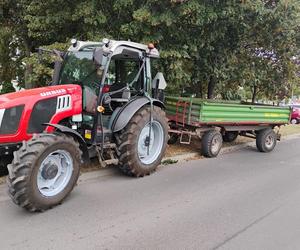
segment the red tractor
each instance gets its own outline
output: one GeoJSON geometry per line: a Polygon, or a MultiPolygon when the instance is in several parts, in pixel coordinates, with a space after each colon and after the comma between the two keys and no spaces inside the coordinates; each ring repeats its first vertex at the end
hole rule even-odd
{"type": "Polygon", "coordinates": [[[18,205],[30,211],[43,211],[60,203],[71,191],[77,182],[81,164],[88,162],[92,157],[98,157],[100,165],[104,166],[112,164],[117,165],[127,175],[139,177],[147,175],[156,170],[164,154],[168,138],[168,126],[164,110],[164,105],[161,99],[165,82],[161,74],[152,81],[150,60],[154,58],[159,58],[159,54],[153,45],[145,45],[127,41],[116,41],[105,39],[101,42],[84,42],[72,40],[72,44],[67,53],[55,52],[61,58],[55,64],[53,81],[49,86],[7,94],[0,96],[0,133],[1,165],[8,168],[9,175],[7,181],[11,198],[18,205]]]}

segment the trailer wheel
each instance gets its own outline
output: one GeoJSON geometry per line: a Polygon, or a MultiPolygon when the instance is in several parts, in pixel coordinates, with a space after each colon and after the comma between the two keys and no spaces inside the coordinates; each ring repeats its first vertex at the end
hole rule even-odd
{"type": "Polygon", "coordinates": [[[237,131],[227,131],[222,137],[224,142],[231,142],[235,141],[238,136],[239,132],[237,131]]]}
{"type": "Polygon", "coordinates": [[[276,145],[277,140],[277,136],[273,130],[274,129],[268,128],[258,131],[258,132],[256,136],[256,143],[257,149],[261,152],[269,152],[273,150],[276,145]]]}
{"type": "Polygon", "coordinates": [[[154,106],[153,119],[151,133],[150,133],[150,107],[148,106],[139,110],[132,118],[126,127],[121,132],[116,135],[116,139],[118,147],[119,160],[120,162],[119,167],[126,175],[140,177],[147,175],[155,171],[157,167],[160,163],[166,149],[168,138],[168,126],[165,113],[161,108],[154,106]]]}
{"type": "Polygon", "coordinates": [[[222,141],[222,136],[220,132],[215,130],[210,130],[212,131],[207,131],[203,136],[201,141],[202,145],[202,154],[206,157],[212,158],[217,156],[221,149],[223,140],[222,141]]]}
{"type": "Polygon", "coordinates": [[[18,205],[30,211],[43,211],[61,203],[66,196],[71,192],[75,185],[79,176],[82,152],[80,151],[78,143],[72,138],[62,134],[45,134],[35,135],[31,140],[24,142],[19,150],[14,152],[14,160],[8,167],[9,175],[7,178],[7,183],[9,188],[8,192],[14,202],[18,205]]]}
{"type": "Polygon", "coordinates": [[[178,134],[174,133],[172,133],[171,132],[170,137],[168,141],[168,144],[171,145],[175,144],[177,142],[179,137],[178,134]]]}

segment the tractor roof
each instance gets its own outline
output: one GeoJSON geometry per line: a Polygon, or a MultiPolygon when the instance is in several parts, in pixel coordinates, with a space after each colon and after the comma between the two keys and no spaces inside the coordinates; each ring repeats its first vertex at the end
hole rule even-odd
{"type": "Polygon", "coordinates": [[[72,46],[69,47],[68,51],[73,51],[73,52],[77,51],[88,50],[92,50],[96,48],[96,47],[100,47],[104,45],[105,44],[107,44],[108,49],[112,52],[114,52],[118,47],[123,46],[124,46],[144,51],[148,53],[151,51],[150,56],[152,55],[154,57],[159,57],[159,53],[158,52],[155,48],[153,49],[144,44],[128,41],[119,41],[113,40],[103,39],[103,42],[82,41],[78,41],[74,39],[72,39],[72,46]]]}

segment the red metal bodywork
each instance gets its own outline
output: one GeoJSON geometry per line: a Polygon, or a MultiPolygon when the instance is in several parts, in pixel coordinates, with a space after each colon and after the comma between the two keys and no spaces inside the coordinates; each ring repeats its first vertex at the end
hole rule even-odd
{"type": "MultiPolygon", "coordinates": [[[[58,124],[61,120],[74,115],[82,113],[82,88],[78,85],[69,84],[67,85],[60,85],[45,87],[38,88],[0,95],[0,109],[6,108],[5,109],[16,106],[20,105],[24,105],[24,109],[20,120],[20,124],[16,133],[8,135],[0,135],[0,143],[7,143],[22,142],[23,140],[27,140],[31,138],[32,134],[27,133],[28,124],[32,110],[36,102],[50,98],[66,95],[70,95],[71,97],[72,108],[67,110],[63,111],[57,113],[51,118],[50,123],[54,124],[58,124]]],[[[54,128],[48,126],[44,131],[52,132],[54,128]]]]}

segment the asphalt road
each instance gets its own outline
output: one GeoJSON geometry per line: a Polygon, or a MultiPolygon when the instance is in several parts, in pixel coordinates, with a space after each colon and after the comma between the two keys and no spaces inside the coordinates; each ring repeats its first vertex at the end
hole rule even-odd
{"type": "Polygon", "coordinates": [[[266,154],[257,152],[255,148],[250,147],[220,156],[216,159],[205,159],[162,167],[154,174],[148,177],[139,179],[126,177],[115,170],[107,176],[90,179],[78,185],[67,200],[62,205],[43,213],[30,214],[17,207],[0,191],[0,249],[158,249],[273,249],[300,249],[300,138],[280,142],[273,153],[266,154]]]}

